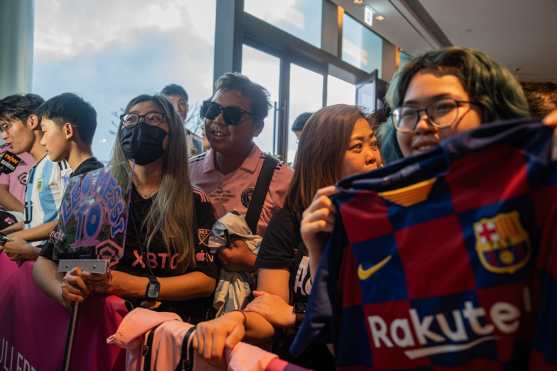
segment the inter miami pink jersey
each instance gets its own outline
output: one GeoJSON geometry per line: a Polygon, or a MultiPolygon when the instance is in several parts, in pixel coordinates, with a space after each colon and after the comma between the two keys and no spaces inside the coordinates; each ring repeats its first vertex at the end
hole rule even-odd
{"type": "MultiPolygon", "coordinates": [[[[215,215],[218,219],[230,211],[236,211],[244,216],[247,211],[266,155],[254,144],[250,153],[239,168],[227,174],[222,173],[215,167],[215,152],[211,149],[189,160],[190,177],[192,184],[203,190],[208,196],[215,210],[215,215]]],[[[262,209],[257,228],[258,235],[263,236],[269,222],[276,211],[282,207],[293,173],[291,169],[283,163],[279,163],[275,169],[262,209]]]]}
{"type": "Polygon", "coordinates": [[[537,122],[514,121],[507,123],[489,125],[442,143],[433,151],[401,161],[382,169],[339,182],[340,193],[333,198],[338,211],[335,229],[320,263],[304,323],[291,349],[295,355],[311,342],[334,343],[338,370],[557,370],[557,164],[550,159],[553,131],[537,122]]]}

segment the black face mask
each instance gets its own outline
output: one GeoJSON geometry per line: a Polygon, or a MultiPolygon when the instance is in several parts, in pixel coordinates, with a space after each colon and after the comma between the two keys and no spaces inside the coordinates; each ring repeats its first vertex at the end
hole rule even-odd
{"type": "Polygon", "coordinates": [[[146,165],[159,159],[163,154],[163,142],[167,133],[163,130],[161,128],[141,122],[132,127],[126,127],[121,129],[121,139],[120,139],[123,151],[128,160],[134,160],[137,165],[146,165]]]}

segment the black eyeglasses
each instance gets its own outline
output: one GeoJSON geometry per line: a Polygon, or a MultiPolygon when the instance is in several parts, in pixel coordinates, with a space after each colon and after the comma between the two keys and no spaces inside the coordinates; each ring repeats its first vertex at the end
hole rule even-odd
{"type": "Polygon", "coordinates": [[[458,110],[459,107],[466,105],[477,105],[481,106],[479,102],[458,100],[450,98],[441,99],[431,103],[424,108],[420,109],[412,107],[402,106],[394,109],[392,113],[393,121],[396,130],[400,132],[413,132],[415,129],[421,117],[422,112],[425,112],[429,120],[434,126],[439,128],[450,127],[457,121],[460,116],[458,110]]]}
{"type": "Polygon", "coordinates": [[[244,110],[242,108],[235,106],[231,106],[223,107],[219,104],[212,101],[207,100],[203,102],[200,111],[200,115],[201,117],[209,120],[213,120],[217,117],[222,113],[224,121],[227,125],[239,125],[244,114],[252,115],[252,113],[244,110]]]}
{"type": "Polygon", "coordinates": [[[166,118],[165,114],[156,111],[152,111],[147,113],[143,115],[140,115],[136,113],[129,113],[121,115],[120,118],[123,127],[131,127],[136,125],[142,121],[149,125],[155,126],[159,126],[165,122],[166,118]]]}

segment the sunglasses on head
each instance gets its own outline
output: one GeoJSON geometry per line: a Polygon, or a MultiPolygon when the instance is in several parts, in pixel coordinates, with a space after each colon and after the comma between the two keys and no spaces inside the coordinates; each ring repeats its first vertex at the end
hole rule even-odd
{"type": "Polygon", "coordinates": [[[201,106],[200,113],[201,117],[209,120],[213,120],[217,117],[222,113],[224,121],[227,125],[239,125],[241,121],[243,114],[247,114],[252,115],[252,113],[244,110],[242,108],[235,106],[230,106],[224,107],[217,103],[209,100],[205,100],[201,106]]]}

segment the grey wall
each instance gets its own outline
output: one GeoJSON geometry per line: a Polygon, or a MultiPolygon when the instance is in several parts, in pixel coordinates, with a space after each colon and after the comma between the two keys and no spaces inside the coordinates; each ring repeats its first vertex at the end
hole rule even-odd
{"type": "Polygon", "coordinates": [[[32,85],[33,45],[34,13],[34,0],[0,0],[0,98],[10,94],[30,92],[32,85]]]}
{"type": "Polygon", "coordinates": [[[382,75],[381,77],[383,80],[390,81],[398,68],[398,57],[397,55],[398,51],[396,46],[385,40],[383,41],[382,58],[382,75]]]}

